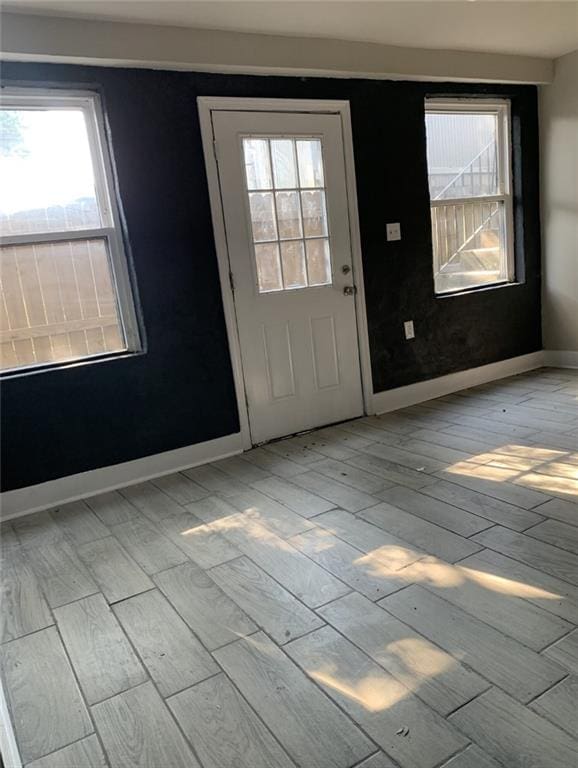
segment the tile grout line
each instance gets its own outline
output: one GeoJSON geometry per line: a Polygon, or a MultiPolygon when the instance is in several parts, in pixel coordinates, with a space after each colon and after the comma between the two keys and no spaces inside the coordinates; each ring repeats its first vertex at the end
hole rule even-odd
{"type": "MultiPolygon", "coordinates": [[[[105,747],[100,734],[96,726],[92,711],[80,682],[77,671],[73,663],[59,626],[57,621],[55,621],[55,627],[62,649],[71,671],[84,706],[93,728],[93,731],[97,738],[109,765],[110,763],[109,755],[105,747]]],[[[143,671],[147,672],[146,666],[143,671]]],[[[104,600],[104,595],[102,595],[104,600]]]]}
{"type": "Polygon", "coordinates": [[[541,694],[530,702],[529,702],[528,706],[535,714],[551,723],[553,726],[566,733],[576,741],[576,733],[560,725],[549,712],[545,712],[540,709],[538,709],[533,705],[540,704],[539,700],[541,697],[553,691],[558,687],[572,679],[572,675],[571,674],[557,683],[542,694],[541,694]]]}
{"type": "Polygon", "coordinates": [[[487,688],[479,692],[474,695],[468,700],[460,704],[444,716],[446,719],[449,718],[462,709],[478,699],[485,694],[495,686],[491,683],[489,683],[487,688]]]}
{"type": "MultiPolygon", "coordinates": [[[[409,688],[406,683],[391,672],[371,656],[360,646],[355,641],[349,637],[338,627],[328,622],[324,619],[329,627],[348,643],[352,645],[370,661],[386,674],[394,679],[407,690],[409,694],[415,696],[420,702],[423,705],[433,712],[439,717],[446,720],[449,714],[443,714],[434,708],[419,695],[419,691],[414,691],[409,688]]],[[[387,614],[406,626],[436,648],[440,649],[446,655],[446,651],[428,638],[410,627],[404,622],[378,606],[382,610],[387,614]]],[[[469,667],[460,660],[458,663],[484,680],[489,687],[472,698],[475,698],[490,689],[493,684],[474,670],[469,667]]],[[[296,643],[300,638],[295,639],[296,643]]]]}
{"type": "MultiPolygon", "coordinates": [[[[297,767],[297,763],[293,759],[288,751],[281,742],[276,734],[265,722],[230,676],[215,657],[213,652],[211,652],[211,656],[221,671],[220,674],[223,674],[237,693],[243,700],[257,719],[280,747],[285,755],[286,754],[291,763],[297,767]]],[[[231,645],[237,642],[241,642],[246,638],[240,638],[226,645],[231,645]]],[[[258,630],[263,632],[272,642],[274,642],[264,630],[258,630]]]]}
{"type": "Polygon", "coordinates": [[[549,650],[567,638],[567,637],[577,630],[577,626],[570,622],[567,623],[572,624],[571,629],[566,632],[562,635],[550,643],[544,646],[539,652],[541,654],[548,650],[549,650]]]}
{"type": "MultiPolygon", "coordinates": [[[[485,693],[488,689],[493,687],[499,690],[504,692],[507,696],[513,699],[519,703],[523,706],[527,706],[528,702],[526,702],[518,698],[511,693],[510,693],[497,683],[490,680],[485,675],[474,668],[462,659],[456,661],[467,670],[473,673],[479,677],[483,680],[489,685],[487,690],[479,693],[474,698],[485,693]]],[[[378,605],[386,613],[402,623],[406,626],[412,631],[419,635],[423,638],[429,643],[439,649],[445,654],[449,655],[453,657],[453,655],[448,651],[433,640],[425,635],[421,632],[414,628],[402,619],[398,617],[390,611],[383,607],[384,606],[378,605]]],[[[534,650],[525,645],[516,641],[498,630],[494,630],[506,638],[507,638],[517,643],[526,649],[531,651],[534,650]]],[[[472,615],[461,609],[465,613],[470,617],[476,620],[483,621],[472,615]]],[[[451,606],[453,605],[449,601],[445,600],[443,601],[447,603],[451,606]]],[[[536,651],[532,651],[538,656],[541,655],[536,651]]],[[[485,622],[481,622],[488,626],[489,626],[493,629],[496,629],[490,626],[485,622]]],[[[418,693],[414,694],[419,697],[418,693]]],[[[439,598],[443,600],[445,598],[439,598]]],[[[388,598],[383,598],[384,600],[388,598]]],[[[556,683],[552,684],[555,685],[556,683]]]]}
{"type": "MultiPolygon", "coordinates": [[[[424,582],[415,582],[415,581],[404,586],[403,589],[413,586],[418,586],[448,604],[453,609],[466,614],[467,617],[475,622],[479,622],[505,638],[515,643],[539,656],[542,655],[542,652],[562,640],[574,631],[577,627],[571,622],[565,622],[571,625],[570,629],[543,648],[539,650],[530,646],[525,642],[499,629],[484,619],[464,608],[460,605],[453,603],[444,596],[430,588],[430,585],[424,582]]],[[[379,600],[385,600],[391,596],[387,595],[379,600]]],[[[383,608],[383,606],[379,606],[388,613],[390,613],[387,608],[383,608]]],[[[472,670],[483,677],[483,675],[472,668],[472,670]]],[[[477,552],[467,557],[477,556],[477,552]]],[[[403,621],[392,613],[394,617],[401,621],[403,621]]],[[[498,686],[495,682],[490,684],[498,686]]],[[[468,666],[462,661],[463,666],[468,666]]],[[[402,590],[396,590],[395,594],[402,590]]]]}
{"type": "MultiPolygon", "coordinates": [[[[149,684],[153,687],[161,702],[170,717],[183,737],[185,741],[190,747],[194,756],[201,767],[202,765],[195,749],[187,737],[165,700],[169,697],[165,697],[161,694],[157,684],[138,650],[125,630],[121,622],[109,605],[109,609],[125,638],[149,679],[144,682],[140,683],[122,692],[116,694],[98,703],[101,704],[127,692],[134,690],[140,686],[149,684]]],[[[215,675],[210,675],[206,680],[215,675]]]]}
{"type": "Polygon", "coordinates": [[[562,683],[566,681],[571,677],[571,673],[567,671],[567,673],[564,677],[557,681],[525,703],[525,706],[528,706],[534,703],[543,696],[551,691],[555,688],[562,683]]]}
{"type": "MultiPolygon", "coordinates": [[[[391,760],[391,756],[381,747],[377,743],[368,733],[363,725],[355,720],[342,706],[339,702],[331,697],[323,688],[314,677],[310,676],[305,668],[296,660],[286,652],[284,653],[287,658],[323,696],[328,702],[339,710],[346,718],[356,728],[375,746],[377,750],[385,752],[391,760]]],[[[370,754],[362,759],[362,762],[370,757],[370,754]]],[[[335,630],[329,623],[325,625],[335,630]]],[[[296,638],[293,642],[298,642],[301,638],[296,638]]],[[[323,629],[322,627],[317,629],[323,629]]]]}
{"type": "MultiPolygon", "coordinates": [[[[578,584],[575,584],[569,581],[560,575],[555,576],[547,571],[545,571],[541,568],[531,565],[518,557],[516,557],[512,554],[505,554],[499,550],[487,544],[481,544],[481,551],[487,549],[497,554],[512,560],[528,568],[539,571],[549,578],[556,579],[560,581],[574,589],[578,588],[578,584]]],[[[565,550],[559,550],[563,552],[568,552],[565,550]]],[[[478,554],[477,552],[472,554],[478,554]]],[[[512,531],[514,533],[518,533],[513,531],[512,531]]],[[[535,541],[539,540],[533,539],[535,541]]]]}

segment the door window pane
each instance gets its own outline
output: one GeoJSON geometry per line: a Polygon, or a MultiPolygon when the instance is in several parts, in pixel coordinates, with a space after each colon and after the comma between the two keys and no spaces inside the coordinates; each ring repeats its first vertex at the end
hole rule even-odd
{"type": "Polygon", "coordinates": [[[300,206],[299,199],[299,193],[296,191],[286,192],[276,192],[277,215],[280,239],[292,239],[302,237],[302,227],[300,206]]]}
{"type": "Polygon", "coordinates": [[[84,113],[79,109],[45,109],[41,110],[3,109],[0,115],[0,236],[100,228],[102,224],[96,196],[94,173],[84,113]]]}
{"type": "Polygon", "coordinates": [[[318,237],[327,235],[327,221],[325,201],[325,192],[321,190],[302,191],[301,195],[303,214],[304,232],[306,237],[318,237]]]}
{"type": "Polygon", "coordinates": [[[275,186],[277,189],[286,188],[295,188],[297,185],[297,174],[296,170],[294,142],[290,139],[280,139],[278,140],[271,140],[271,152],[273,164],[275,186]]]}
{"type": "Polygon", "coordinates": [[[331,283],[331,266],[328,239],[324,239],[306,240],[307,258],[307,266],[310,285],[323,285],[331,283]]]}
{"type": "Polygon", "coordinates": [[[243,144],[246,174],[247,186],[249,190],[260,189],[271,189],[272,185],[269,153],[268,140],[264,139],[244,139],[243,144]]]}
{"type": "Polygon", "coordinates": [[[299,178],[301,187],[314,187],[318,188],[324,186],[324,179],[322,155],[321,141],[317,139],[296,140],[299,169],[299,178]]]}
{"type": "Polygon", "coordinates": [[[324,182],[322,144],[319,139],[246,137],[243,141],[244,162],[248,189],[252,237],[256,261],[258,288],[260,293],[331,284],[331,266],[330,239],[324,182]]]}
{"type": "Polygon", "coordinates": [[[277,243],[254,245],[259,287],[260,292],[268,292],[282,290],[283,286],[279,256],[279,247],[277,243]]]}
{"type": "Polygon", "coordinates": [[[302,241],[297,241],[281,242],[281,250],[284,284],[285,288],[304,288],[307,284],[307,279],[305,265],[304,247],[302,241]]]}
{"type": "Polygon", "coordinates": [[[268,241],[275,240],[277,236],[276,220],[274,207],[273,192],[257,192],[249,194],[253,238],[254,242],[268,241]]]}

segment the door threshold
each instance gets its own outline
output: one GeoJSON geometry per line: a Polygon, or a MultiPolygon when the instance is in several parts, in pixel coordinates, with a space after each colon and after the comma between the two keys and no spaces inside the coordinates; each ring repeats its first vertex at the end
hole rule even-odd
{"type": "Polygon", "coordinates": [[[251,449],[277,443],[297,437],[308,435],[324,429],[337,426],[364,418],[367,414],[361,414],[360,416],[328,423],[286,435],[274,438],[268,440],[253,444],[251,449]]]}

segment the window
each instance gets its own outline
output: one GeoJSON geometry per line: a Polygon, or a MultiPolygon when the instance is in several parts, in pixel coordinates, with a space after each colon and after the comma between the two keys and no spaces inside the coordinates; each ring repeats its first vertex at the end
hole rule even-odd
{"type": "Polygon", "coordinates": [[[426,104],[427,159],[431,209],[435,294],[441,294],[514,281],[513,228],[509,135],[509,103],[505,101],[427,99],[426,104]]]}
{"type": "Polygon", "coordinates": [[[95,94],[53,90],[3,89],[0,111],[0,270],[2,302],[0,312],[0,367],[4,372],[138,349],[138,332],[128,273],[111,182],[110,162],[104,139],[99,101],[95,94]]]}
{"type": "Polygon", "coordinates": [[[243,139],[243,148],[258,290],[263,293],[331,284],[331,265],[321,140],[313,138],[266,138],[248,137],[243,139]]]}

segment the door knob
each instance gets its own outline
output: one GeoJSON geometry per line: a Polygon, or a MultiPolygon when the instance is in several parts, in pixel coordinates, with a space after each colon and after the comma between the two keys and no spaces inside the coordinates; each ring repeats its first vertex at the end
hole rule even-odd
{"type": "Polygon", "coordinates": [[[343,291],[344,295],[350,296],[355,294],[356,290],[356,286],[344,286],[343,291]]]}

